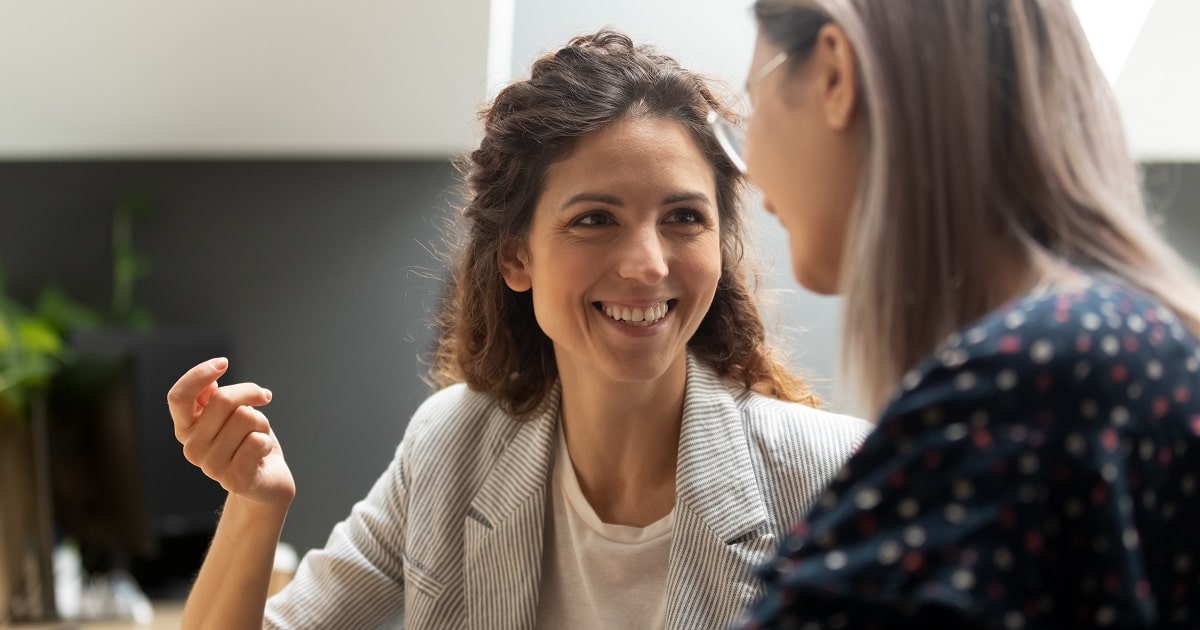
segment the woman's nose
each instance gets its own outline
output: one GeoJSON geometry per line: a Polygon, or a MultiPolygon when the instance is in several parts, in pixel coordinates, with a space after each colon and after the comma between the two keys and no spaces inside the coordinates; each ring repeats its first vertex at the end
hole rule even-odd
{"type": "Polygon", "coordinates": [[[655,229],[639,229],[622,242],[618,267],[621,278],[639,281],[646,284],[652,284],[660,281],[668,275],[668,269],[664,245],[656,225],[655,229]]]}

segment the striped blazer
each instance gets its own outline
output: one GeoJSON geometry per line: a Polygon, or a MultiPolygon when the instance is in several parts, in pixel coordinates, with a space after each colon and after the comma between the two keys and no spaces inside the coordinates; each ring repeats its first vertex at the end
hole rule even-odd
{"type": "MultiPolygon", "coordinates": [[[[415,413],[392,463],[346,520],[335,526],[325,548],[307,553],[293,581],[268,603],[265,628],[373,628],[378,627],[512,629],[534,627],[540,583],[543,526],[553,463],[560,394],[558,387],[531,417],[521,422],[501,411],[493,398],[458,384],[434,394],[415,413]]],[[[722,380],[708,367],[690,355],[677,467],[674,533],[669,556],[666,621],[669,628],[719,628],[730,624],[763,590],[749,570],[770,558],[788,528],[807,508],[872,427],[867,422],[764,397],[722,380]]]]}

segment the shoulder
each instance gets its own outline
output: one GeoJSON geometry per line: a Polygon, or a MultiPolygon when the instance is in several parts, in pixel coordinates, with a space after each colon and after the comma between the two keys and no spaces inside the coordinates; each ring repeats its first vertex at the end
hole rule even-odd
{"type": "Polygon", "coordinates": [[[752,392],[743,392],[735,397],[747,431],[748,438],[753,442],[771,446],[775,449],[826,449],[847,454],[856,447],[875,426],[863,419],[816,408],[801,403],[785,402],[752,392]]]}
{"type": "Polygon", "coordinates": [[[486,466],[503,447],[523,422],[504,412],[495,398],[489,394],[473,390],[463,384],[456,384],[437,391],[424,401],[414,413],[406,430],[402,447],[410,463],[426,462],[440,466],[460,460],[486,466]]]}
{"type": "Polygon", "coordinates": [[[1175,390],[1195,382],[1200,354],[1200,345],[1168,308],[1119,283],[1095,276],[1083,276],[1075,285],[1026,295],[957,332],[906,375],[883,418],[921,415],[925,424],[935,420],[929,416],[997,412],[1007,418],[1029,418],[1039,414],[1048,418],[1090,417],[1105,413],[1126,414],[1136,407],[1153,406],[1159,396],[1173,397],[1175,390]]]}

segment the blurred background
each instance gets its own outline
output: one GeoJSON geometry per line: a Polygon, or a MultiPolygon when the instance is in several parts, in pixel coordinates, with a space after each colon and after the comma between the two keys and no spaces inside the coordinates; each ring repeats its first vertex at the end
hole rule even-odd
{"type": "MultiPolygon", "coordinates": [[[[232,358],[231,378],[257,381],[275,392],[269,414],[300,488],[282,536],[301,552],[320,544],[389,462],[413,411],[430,391],[423,379],[441,285],[441,224],[456,204],[458,180],[451,161],[478,140],[477,110],[500,86],[524,75],[537,55],[605,25],[618,28],[724,83],[727,95],[738,98],[756,33],[747,0],[609,0],[444,0],[439,2],[291,0],[160,3],[149,0],[1,0],[0,19],[0,288],[11,320],[65,322],[75,330],[56,344],[26,325],[44,360],[30,368],[26,398],[8,406],[11,428],[0,434],[2,524],[0,590],[45,593],[46,571],[31,585],[30,566],[49,566],[39,549],[72,536],[84,549],[85,570],[124,566],[155,597],[182,596],[214,523],[222,492],[184,462],[164,405],[165,390],[186,367],[219,352],[232,358]],[[51,505],[13,499],[39,460],[49,467],[30,477],[51,505]],[[48,382],[80,394],[37,406],[48,382]],[[36,538],[13,535],[26,523],[38,524],[36,538]]],[[[1192,261],[1200,264],[1200,86],[1195,69],[1200,60],[1200,3],[1193,0],[1076,0],[1101,65],[1116,88],[1153,208],[1169,237],[1192,261]]],[[[789,276],[785,236],[775,220],[754,206],[752,214],[772,333],[835,408],[854,413],[854,403],[836,389],[839,301],[804,293],[789,276]]]]}

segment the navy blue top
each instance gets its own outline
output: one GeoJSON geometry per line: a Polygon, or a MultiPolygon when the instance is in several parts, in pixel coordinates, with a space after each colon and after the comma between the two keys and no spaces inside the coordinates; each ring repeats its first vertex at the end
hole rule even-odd
{"type": "Polygon", "coordinates": [[[1200,344],[1168,309],[1110,280],[1086,278],[1080,289],[1027,295],[959,332],[908,374],[872,433],[807,516],[783,542],[775,561],[758,569],[768,593],[739,623],[745,628],[932,628],[1200,627],[1200,344]]]}

